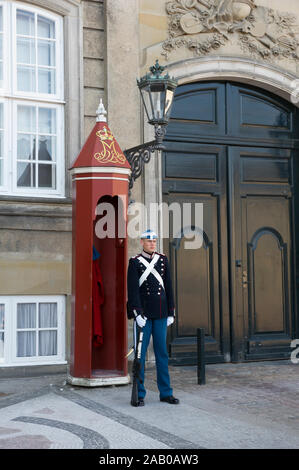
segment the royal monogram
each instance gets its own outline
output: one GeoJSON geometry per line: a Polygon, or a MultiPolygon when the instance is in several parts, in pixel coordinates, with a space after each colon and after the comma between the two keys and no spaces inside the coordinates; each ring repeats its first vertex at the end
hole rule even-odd
{"type": "Polygon", "coordinates": [[[101,142],[103,147],[102,151],[94,154],[94,158],[98,161],[102,163],[114,163],[122,165],[125,164],[126,160],[125,156],[122,153],[118,152],[115,146],[116,142],[114,137],[110,130],[105,127],[104,128],[96,132],[97,137],[99,138],[101,142]]]}

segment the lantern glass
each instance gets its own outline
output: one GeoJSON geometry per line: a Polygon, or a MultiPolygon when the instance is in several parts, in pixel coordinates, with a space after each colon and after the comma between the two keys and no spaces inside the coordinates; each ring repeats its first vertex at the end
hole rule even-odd
{"type": "Polygon", "coordinates": [[[174,90],[170,89],[167,89],[166,92],[165,100],[165,104],[164,119],[167,121],[169,121],[171,108],[172,106],[174,95],[174,90]]]}
{"type": "Polygon", "coordinates": [[[140,91],[144,107],[148,120],[148,121],[152,121],[154,117],[153,104],[151,98],[149,85],[146,86],[140,89],[140,91]]]}
{"type": "Polygon", "coordinates": [[[154,114],[154,121],[158,122],[163,121],[164,121],[164,115],[165,95],[165,91],[154,91],[152,90],[151,92],[153,104],[154,114]]]}

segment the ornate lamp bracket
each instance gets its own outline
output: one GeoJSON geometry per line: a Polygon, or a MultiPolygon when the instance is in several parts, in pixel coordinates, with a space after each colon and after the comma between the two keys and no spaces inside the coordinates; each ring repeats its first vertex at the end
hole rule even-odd
{"type": "Polygon", "coordinates": [[[149,162],[151,158],[151,154],[158,150],[165,150],[165,146],[162,144],[166,131],[166,125],[155,124],[155,140],[151,141],[129,149],[125,150],[124,153],[131,167],[132,172],[129,181],[129,204],[135,201],[130,199],[131,197],[131,191],[133,186],[136,179],[139,178],[143,171],[144,165],[149,162]]]}

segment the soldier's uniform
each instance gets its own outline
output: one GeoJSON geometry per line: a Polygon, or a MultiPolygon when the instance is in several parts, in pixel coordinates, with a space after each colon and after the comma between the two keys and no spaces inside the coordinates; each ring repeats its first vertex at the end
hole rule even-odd
{"type": "MultiPolygon", "coordinates": [[[[149,319],[165,318],[169,316],[175,316],[175,311],[172,286],[168,261],[167,257],[163,254],[155,252],[151,255],[144,251],[138,255],[129,259],[128,272],[128,301],[131,309],[136,311],[137,314],[143,314],[149,319]],[[139,280],[145,272],[147,268],[143,260],[150,264],[156,254],[157,261],[154,264],[154,268],[161,278],[164,284],[151,272],[139,287],[139,280]]],[[[131,319],[134,316],[131,313],[131,319]]]]}
{"type": "MultiPolygon", "coordinates": [[[[144,315],[147,319],[145,326],[143,328],[143,337],[141,353],[141,371],[140,376],[142,380],[142,385],[138,380],[138,398],[144,399],[146,392],[144,385],[144,369],[146,353],[151,335],[153,336],[153,344],[156,361],[157,379],[157,383],[160,394],[160,399],[164,399],[170,397],[177,401],[179,400],[173,398],[168,369],[168,356],[166,343],[167,327],[167,317],[175,317],[175,312],[174,299],[169,266],[167,257],[163,254],[156,252],[149,254],[143,250],[139,255],[132,257],[129,261],[127,282],[128,292],[128,318],[135,318],[139,315],[144,315]]],[[[134,333],[136,338],[135,324],[134,333]]]]}

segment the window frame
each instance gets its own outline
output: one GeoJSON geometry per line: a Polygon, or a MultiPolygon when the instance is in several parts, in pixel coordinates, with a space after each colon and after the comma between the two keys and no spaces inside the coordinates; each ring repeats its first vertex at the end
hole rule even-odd
{"type": "Polygon", "coordinates": [[[6,324],[9,324],[9,315],[7,315],[8,307],[9,302],[8,297],[2,297],[1,295],[0,300],[0,304],[4,304],[4,330],[1,329],[1,332],[4,331],[4,355],[2,359],[0,356],[0,367],[4,365],[5,365],[5,358],[6,358],[8,354],[9,342],[7,339],[7,331],[9,331],[9,329],[6,324]]]}
{"type": "MultiPolygon", "coordinates": [[[[23,296],[0,296],[0,304],[5,304],[4,353],[4,360],[0,362],[0,367],[23,365],[39,365],[62,364],[66,364],[65,355],[66,355],[65,346],[65,296],[61,295],[44,295],[32,296],[27,295],[23,296]],[[17,357],[17,303],[36,303],[37,317],[38,319],[38,303],[57,303],[57,355],[45,356],[38,356],[38,349],[35,356],[17,357]]],[[[37,324],[33,330],[38,336],[39,325],[37,324]]],[[[44,328],[44,330],[51,330],[51,328],[44,328]]]]}
{"type": "Polygon", "coordinates": [[[9,52],[11,49],[11,43],[9,31],[9,23],[10,19],[9,14],[9,10],[10,4],[2,0],[0,0],[0,7],[2,7],[3,15],[3,59],[2,57],[3,65],[3,87],[0,86],[0,92],[3,98],[4,97],[10,94],[10,90],[11,76],[10,67],[4,67],[4,62],[9,63],[9,52]]]}
{"type": "Polygon", "coordinates": [[[63,100],[63,82],[64,84],[63,75],[63,47],[61,46],[63,43],[63,19],[59,16],[35,6],[30,6],[20,2],[14,2],[10,5],[12,9],[11,14],[12,28],[11,39],[13,43],[11,47],[13,59],[12,64],[10,67],[12,74],[11,89],[14,97],[23,99],[26,97],[30,99],[52,101],[50,102],[63,100]],[[17,35],[16,24],[16,13],[18,9],[43,16],[55,22],[56,44],[55,50],[56,64],[56,93],[52,94],[35,92],[25,92],[17,90],[17,54],[16,39],[17,35]]]}
{"type": "Polygon", "coordinates": [[[4,69],[3,86],[0,90],[0,102],[4,102],[4,121],[12,124],[4,128],[3,161],[3,184],[0,188],[0,196],[18,196],[38,198],[58,198],[65,199],[65,158],[64,91],[64,56],[63,17],[50,12],[37,6],[25,4],[21,2],[7,2],[0,0],[0,5],[3,9],[3,63],[9,64],[4,69]],[[16,110],[18,104],[25,104],[33,106],[56,108],[56,114],[56,188],[17,187],[17,117],[16,110]],[[33,13],[55,21],[56,53],[56,94],[46,94],[34,92],[20,92],[16,90],[17,79],[16,36],[16,13],[18,9],[33,13]],[[8,29],[12,24],[11,33],[8,29]],[[13,59],[9,60],[12,55],[13,59]]]}
{"type": "MultiPolygon", "coordinates": [[[[19,194],[28,196],[31,195],[35,195],[49,197],[50,194],[61,195],[64,189],[64,169],[60,163],[60,155],[63,155],[63,151],[64,121],[61,107],[56,105],[56,104],[36,102],[36,101],[19,100],[13,102],[13,106],[12,115],[17,117],[17,113],[16,109],[18,105],[24,105],[38,107],[50,108],[56,110],[56,185],[56,189],[45,188],[17,187],[17,165],[18,161],[17,154],[17,119],[14,119],[11,127],[12,133],[12,152],[13,158],[10,160],[13,167],[12,172],[12,188],[15,195],[19,194]]],[[[38,165],[38,161],[34,164],[38,165]]]]}
{"type": "MultiPolygon", "coordinates": [[[[2,161],[2,175],[3,183],[1,186],[1,178],[0,181],[0,191],[8,191],[8,185],[7,178],[5,177],[8,173],[8,158],[5,158],[5,151],[8,147],[8,136],[10,133],[9,131],[5,131],[5,127],[4,125],[3,134],[3,154],[1,159],[0,157],[0,161],[2,161]]],[[[8,107],[7,102],[5,99],[0,96],[0,105],[3,104],[3,123],[4,121],[4,117],[7,116],[9,120],[10,119],[8,107]]]]}

